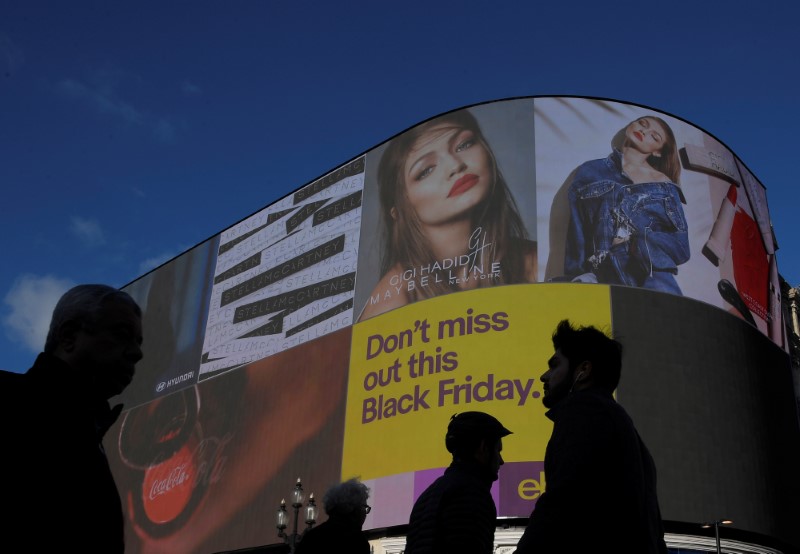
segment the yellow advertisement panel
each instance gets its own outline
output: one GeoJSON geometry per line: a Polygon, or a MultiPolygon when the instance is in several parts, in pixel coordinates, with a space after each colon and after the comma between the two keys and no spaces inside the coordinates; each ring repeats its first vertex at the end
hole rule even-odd
{"type": "Polygon", "coordinates": [[[539,379],[552,352],[551,334],[560,320],[565,319],[610,330],[611,320],[608,287],[561,284],[533,284],[490,288],[443,296],[400,308],[355,325],[352,339],[342,476],[360,475],[364,480],[446,466],[451,458],[444,446],[444,434],[450,417],[457,412],[480,410],[494,415],[515,433],[504,440],[503,456],[506,462],[542,460],[551,428],[540,400],[542,391],[539,379]]]}

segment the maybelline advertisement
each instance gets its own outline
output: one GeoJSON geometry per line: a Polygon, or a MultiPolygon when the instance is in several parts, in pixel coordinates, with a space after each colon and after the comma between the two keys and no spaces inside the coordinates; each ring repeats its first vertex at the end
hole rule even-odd
{"type": "Polygon", "coordinates": [[[411,303],[444,294],[508,284],[536,282],[538,262],[535,217],[536,210],[533,117],[533,104],[529,99],[516,102],[488,104],[451,112],[425,122],[401,134],[367,154],[360,256],[356,297],[357,320],[361,321],[411,303]]]}

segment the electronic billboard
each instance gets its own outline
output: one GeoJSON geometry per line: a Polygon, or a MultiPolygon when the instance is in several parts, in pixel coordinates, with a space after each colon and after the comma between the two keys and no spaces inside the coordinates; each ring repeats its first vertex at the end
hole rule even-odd
{"type": "Polygon", "coordinates": [[[127,409],[106,437],[107,450],[128,517],[127,552],[217,552],[278,542],[273,515],[298,477],[319,497],[333,483],[357,475],[372,489],[366,530],[405,525],[416,496],[450,464],[443,433],[453,413],[475,409],[493,414],[514,432],[504,440],[504,465],[492,490],[500,518],[528,517],[544,487],[543,459],[552,424],[544,415],[540,377],[552,352],[550,335],[560,319],[597,326],[619,335],[628,348],[617,398],[631,412],[659,467],[662,513],[667,520],[692,521],[723,510],[744,529],[800,542],[791,520],[799,515],[797,505],[775,512],[800,490],[795,472],[800,446],[779,292],[776,248],[763,185],[721,141],[686,121],[647,107],[607,100],[573,97],[533,97],[498,101],[457,109],[413,126],[239,222],[124,288],[143,306],[144,356],[131,387],[120,397],[127,409]],[[745,464],[716,467],[733,457],[745,464]]]}

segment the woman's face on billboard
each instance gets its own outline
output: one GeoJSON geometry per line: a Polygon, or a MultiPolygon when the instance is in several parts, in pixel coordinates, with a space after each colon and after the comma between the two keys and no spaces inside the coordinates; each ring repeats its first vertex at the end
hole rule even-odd
{"type": "Polygon", "coordinates": [[[643,117],[631,122],[626,129],[626,136],[628,144],[640,152],[647,154],[659,154],[664,145],[668,135],[661,123],[654,119],[646,117],[643,117]]]}
{"type": "Polygon", "coordinates": [[[433,127],[415,141],[406,159],[403,169],[404,182],[409,203],[416,213],[421,223],[426,226],[437,226],[469,217],[471,209],[484,200],[491,189],[493,172],[490,154],[474,131],[442,124],[433,127]]]}

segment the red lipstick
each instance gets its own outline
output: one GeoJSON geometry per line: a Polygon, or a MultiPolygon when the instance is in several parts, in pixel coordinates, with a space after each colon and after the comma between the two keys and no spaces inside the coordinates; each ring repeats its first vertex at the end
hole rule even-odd
{"type": "Polygon", "coordinates": [[[479,177],[474,174],[466,174],[458,179],[450,190],[447,196],[448,198],[459,195],[465,192],[470,189],[477,184],[479,177]]]}

